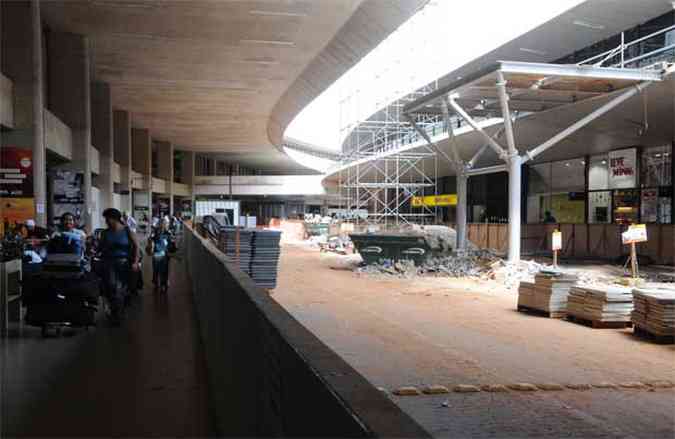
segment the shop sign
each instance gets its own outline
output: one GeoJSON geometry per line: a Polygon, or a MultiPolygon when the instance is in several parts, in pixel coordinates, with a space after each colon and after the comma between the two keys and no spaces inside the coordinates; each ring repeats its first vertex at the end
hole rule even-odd
{"type": "Polygon", "coordinates": [[[9,198],[29,198],[33,196],[33,169],[32,150],[14,147],[2,147],[0,150],[0,197],[9,198]]]}
{"type": "Polygon", "coordinates": [[[619,189],[632,188],[636,187],[637,181],[637,152],[636,148],[608,152],[609,168],[609,189],[619,189]]]}
{"type": "Polygon", "coordinates": [[[556,230],[552,234],[552,250],[554,251],[558,251],[562,249],[562,234],[561,232],[556,230]]]}
{"type": "Polygon", "coordinates": [[[629,226],[628,230],[622,234],[622,243],[627,244],[638,243],[647,241],[647,230],[645,224],[638,224],[629,226]]]}
{"type": "Polygon", "coordinates": [[[446,195],[418,196],[412,198],[412,207],[432,207],[457,206],[457,194],[444,194],[446,195]]]}

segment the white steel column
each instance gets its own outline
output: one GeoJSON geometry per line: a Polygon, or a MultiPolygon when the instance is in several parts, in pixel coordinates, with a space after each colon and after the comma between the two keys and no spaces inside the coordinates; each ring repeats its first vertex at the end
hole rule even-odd
{"type": "Polygon", "coordinates": [[[509,233],[508,246],[508,263],[516,263],[520,261],[521,233],[521,187],[522,159],[518,154],[514,154],[509,157],[508,162],[509,183],[508,187],[509,193],[509,225],[508,229],[509,233]]]}
{"type": "Polygon", "coordinates": [[[466,250],[467,232],[467,198],[468,176],[463,172],[458,172],[456,177],[457,195],[456,222],[456,234],[457,238],[456,249],[459,252],[463,252],[466,250]]]}

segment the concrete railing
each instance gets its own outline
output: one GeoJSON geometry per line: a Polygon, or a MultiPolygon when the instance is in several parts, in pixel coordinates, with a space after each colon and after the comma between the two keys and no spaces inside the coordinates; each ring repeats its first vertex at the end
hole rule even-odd
{"type": "Polygon", "coordinates": [[[229,436],[305,437],[429,437],[428,433],[384,395],[297,321],[264,291],[258,288],[248,276],[232,265],[212,243],[187,227],[184,234],[185,262],[192,284],[197,315],[206,358],[211,396],[219,434],[229,436]]]}

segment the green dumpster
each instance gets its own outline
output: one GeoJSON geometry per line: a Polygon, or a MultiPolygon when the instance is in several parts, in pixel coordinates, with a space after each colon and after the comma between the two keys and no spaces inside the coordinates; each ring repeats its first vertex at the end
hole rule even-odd
{"type": "Polygon", "coordinates": [[[350,234],[352,242],[366,264],[370,265],[386,259],[394,261],[407,260],[413,261],[415,265],[420,265],[428,259],[432,254],[431,248],[427,244],[423,236],[394,235],[388,234],[350,234]]]}

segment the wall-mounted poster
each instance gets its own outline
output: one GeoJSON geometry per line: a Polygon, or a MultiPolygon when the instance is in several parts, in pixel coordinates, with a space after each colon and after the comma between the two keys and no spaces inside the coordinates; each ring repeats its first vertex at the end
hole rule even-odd
{"type": "Polygon", "coordinates": [[[58,220],[61,215],[68,212],[73,214],[79,223],[84,207],[84,199],[83,186],[84,174],[75,172],[58,170],[54,173],[52,178],[53,184],[52,188],[54,212],[54,217],[58,220]]]}
{"type": "Polygon", "coordinates": [[[609,170],[609,189],[622,189],[635,188],[637,184],[637,152],[636,148],[632,148],[608,152],[609,170]]]}
{"type": "Polygon", "coordinates": [[[29,219],[35,219],[35,208],[33,196],[33,171],[32,150],[15,147],[1,147],[0,152],[0,219],[2,234],[7,229],[14,227],[17,223],[24,223],[29,219]]]}
{"type": "Polygon", "coordinates": [[[2,147],[0,150],[0,197],[7,198],[29,198],[33,197],[33,169],[32,150],[14,147],[2,147]]]}

